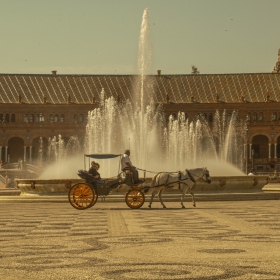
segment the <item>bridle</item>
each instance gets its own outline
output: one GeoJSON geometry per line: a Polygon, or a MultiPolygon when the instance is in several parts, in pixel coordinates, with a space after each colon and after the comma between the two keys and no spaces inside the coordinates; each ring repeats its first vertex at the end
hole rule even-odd
{"type": "Polygon", "coordinates": [[[210,177],[209,172],[206,168],[203,168],[203,172],[204,171],[202,176],[201,177],[194,174],[191,174],[188,170],[187,172],[189,176],[192,181],[195,181],[193,177],[194,176],[203,181],[207,183],[211,183],[211,180],[208,178],[210,177]],[[205,180],[204,178],[205,175],[205,180]]]}

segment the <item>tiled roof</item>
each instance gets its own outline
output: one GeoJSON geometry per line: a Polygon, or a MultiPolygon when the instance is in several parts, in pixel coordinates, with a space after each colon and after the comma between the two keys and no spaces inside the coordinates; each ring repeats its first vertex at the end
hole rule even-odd
{"type": "MultiPolygon", "coordinates": [[[[148,75],[150,83],[146,82],[144,86],[144,90],[151,93],[155,98],[155,102],[162,102],[166,100],[166,95],[168,94],[170,101],[176,103],[189,103],[192,96],[196,102],[203,103],[211,103],[216,102],[217,94],[221,102],[232,103],[240,102],[241,95],[249,102],[264,102],[268,94],[271,101],[280,102],[280,74],[264,73],[253,73],[251,74],[217,74],[183,75],[148,75]]],[[[58,104],[67,103],[67,95],[71,96],[71,102],[80,104],[91,103],[93,96],[97,102],[104,87],[106,97],[112,96],[116,98],[119,96],[123,100],[131,97],[133,93],[137,88],[136,80],[140,77],[136,75],[48,75],[26,74],[0,74],[0,103],[17,103],[19,94],[23,103],[38,104],[43,103],[43,97],[46,97],[47,103],[58,104]]]]}

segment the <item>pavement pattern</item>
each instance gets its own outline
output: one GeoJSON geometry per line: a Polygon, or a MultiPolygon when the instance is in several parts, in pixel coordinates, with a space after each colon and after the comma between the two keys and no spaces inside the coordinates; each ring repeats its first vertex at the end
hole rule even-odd
{"type": "Polygon", "coordinates": [[[179,202],[166,202],[167,209],[162,209],[159,202],[155,202],[152,209],[147,209],[147,201],[141,209],[133,210],[127,207],[125,202],[98,202],[92,208],[85,210],[76,210],[68,203],[34,203],[30,201],[23,203],[4,203],[0,202],[0,280],[61,279],[95,279],[99,280],[118,279],[157,279],[161,280],[170,279],[280,279],[280,202],[275,200],[241,201],[200,201],[195,209],[190,202],[185,203],[186,209],[181,209],[179,202]]]}

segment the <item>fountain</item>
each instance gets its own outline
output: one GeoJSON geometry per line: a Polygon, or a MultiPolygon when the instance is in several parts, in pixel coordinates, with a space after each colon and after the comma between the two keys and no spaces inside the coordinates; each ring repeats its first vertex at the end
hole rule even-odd
{"type": "MultiPolygon", "coordinates": [[[[135,81],[135,90],[131,98],[121,102],[111,97],[107,98],[103,88],[100,97],[100,107],[88,113],[88,123],[87,123],[84,149],[86,154],[97,153],[121,153],[128,147],[131,151],[131,157],[135,166],[151,171],[150,178],[156,172],[165,171],[172,172],[189,168],[208,166],[213,182],[210,186],[199,182],[196,191],[223,191],[260,189],[268,182],[265,176],[255,176],[251,177],[245,176],[242,170],[246,170],[246,130],[246,122],[238,119],[238,112],[227,113],[226,111],[221,112],[217,111],[210,125],[203,116],[199,114],[195,120],[188,120],[183,112],[178,112],[177,116],[170,116],[167,120],[162,105],[153,102],[153,79],[150,75],[152,50],[149,39],[149,24],[148,9],[144,10],[140,35],[138,64],[139,74],[135,81]]],[[[60,162],[65,156],[65,144],[59,135],[58,140],[54,138],[49,140],[49,158],[55,158],[56,162],[60,162]]],[[[101,166],[107,166],[101,170],[103,178],[116,175],[116,161],[101,162],[101,166]]],[[[71,180],[67,180],[66,190],[68,188],[71,180]]],[[[76,165],[75,174],[81,166],[76,165]]],[[[63,178],[61,172],[58,178],[63,178]]],[[[82,155],[78,161],[82,161],[82,155]]]]}

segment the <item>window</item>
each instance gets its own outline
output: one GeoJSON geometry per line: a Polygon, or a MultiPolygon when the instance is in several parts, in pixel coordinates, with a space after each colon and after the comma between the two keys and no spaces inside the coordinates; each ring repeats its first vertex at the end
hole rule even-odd
{"type": "Polygon", "coordinates": [[[214,114],[210,113],[208,118],[209,122],[212,122],[213,120],[213,115],[214,114]]]}
{"type": "Polygon", "coordinates": [[[205,121],[207,120],[207,115],[208,114],[204,113],[202,115],[202,120],[205,121]]]}
{"type": "Polygon", "coordinates": [[[24,114],[24,122],[27,123],[28,121],[28,114],[24,114]]]}
{"type": "Polygon", "coordinates": [[[259,114],[259,121],[263,121],[263,113],[261,111],[259,114]]]}
{"type": "Polygon", "coordinates": [[[34,116],[35,115],[31,114],[29,116],[29,122],[33,123],[34,121],[34,116]]]}
{"type": "Polygon", "coordinates": [[[247,113],[246,119],[247,121],[251,121],[251,113],[249,113],[251,112],[247,113]]]}
{"type": "Polygon", "coordinates": [[[56,124],[59,120],[59,118],[58,114],[55,114],[54,121],[56,124]]]}
{"type": "Polygon", "coordinates": [[[65,118],[64,114],[61,114],[60,122],[64,122],[65,118]]]}
{"type": "Polygon", "coordinates": [[[42,122],[44,122],[44,117],[43,113],[40,113],[39,121],[42,122]]]}
{"type": "Polygon", "coordinates": [[[257,113],[255,111],[252,116],[253,121],[257,121],[257,113]]]}
{"type": "Polygon", "coordinates": [[[188,113],[185,113],[185,119],[188,119],[188,113]]]}
{"type": "Polygon", "coordinates": [[[3,114],[1,112],[0,117],[0,123],[4,122],[3,121],[3,114]]]}
{"type": "Polygon", "coordinates": [[[79,116],[79,122],[83,122],[83,115],[81,113],[79,116]]]}
{"type": "Polygon", "coordinates": [[[275,112],[273,112],[271,118],[272,121],[276,121],[277,119],[277,113],[275,112]]]}

